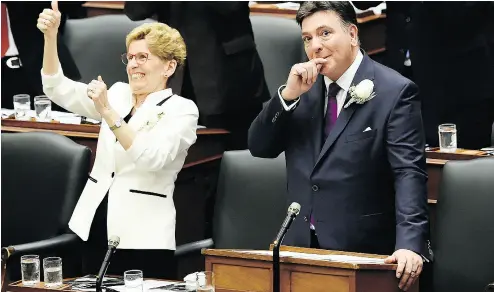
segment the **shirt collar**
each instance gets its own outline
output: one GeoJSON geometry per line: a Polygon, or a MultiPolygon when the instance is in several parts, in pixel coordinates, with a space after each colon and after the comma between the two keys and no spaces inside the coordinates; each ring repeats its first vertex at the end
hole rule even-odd
{"type": "MultiPolygon", "coordinates": [[[[347,92],[349,89],[356,73],[363,59],[363,55],[361,51],[359,49],[358,53],[353,62],[350,66],[336,82],[340,87],[342,89],[347,92]]],[[[327,89],[331,83],[335,82],[325,76],[324,77],[324,81],[327,89]]]]}
{"type": "Polygon", "coordinates": [[[147,96],[145,101],[144,101],[143,105],[156,105],[161,101],[166,98],[171,96],[172,95],[172,91],[171,87],[166,89],[155,92],[152,93],[147,96]]]}

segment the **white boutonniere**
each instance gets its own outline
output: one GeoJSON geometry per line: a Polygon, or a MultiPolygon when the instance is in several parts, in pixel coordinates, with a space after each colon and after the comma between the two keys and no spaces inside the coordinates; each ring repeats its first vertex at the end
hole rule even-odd
{"type": "Polygon", "coordinates": [[[349,101],[345,104],[344,108],[346,108],[352,104],[352,103],[361,104],[362,104],[370,100],[375,97],[375,92],[373,92],[374,85],[372,81],[368,79],[365,79],[355,86],[351,86],[349,89],[349,93],[351,97],[349,101]]]}
{"type": "Polygon", "coordinates": [[[151,116],[151,118],[139,129],[141,130],[146,129],[144,130],[149,130],[155,126],[164,115],[165,115],[163,111],[161,111],[156,114],[156,115],[151,116]]]}

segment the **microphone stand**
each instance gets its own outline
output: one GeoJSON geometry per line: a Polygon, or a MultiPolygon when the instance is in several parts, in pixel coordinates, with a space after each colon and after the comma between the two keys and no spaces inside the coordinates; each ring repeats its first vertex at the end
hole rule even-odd
{"type": "Polygon", "coordinates": [[[280,242],[276,241],[275,241],[273,245],[273,292],[280,292],[280,260],[279,256],[280,242]]]}
{"type": "Polygon", "coordinates": [[[96,292],[102,292],[102,285],[104,278],[105,277],[108,266],[104,266],[102,267],[101,267],[100,271],[97,276],[96,279],[96,292]]]}
{"type": "Polygon", "coordinates": [[[102,292],[102,285],[103,277],[101,278],[97,278],[96,281],[96,292],[102,292]]]}
{"type": "Polygon", "coordinates": [[[301,207],[298,203],[294,202],[289,207],[287,216],[284,221],[281,228],[278,233],[273,243],[273,292],[280,292],[280,256],[279,258],[280,248],[281,244],[290,226],[300,211],[300,207],[301,207]]]}
{"type": "Polygon", "coordinates": [[[283,223],[282,227],[273,243],[273,292],[280,292],[280,261],[279,252],[281,244],[292,222],[295,218],[296,214],[289,214],[283,223]]]}

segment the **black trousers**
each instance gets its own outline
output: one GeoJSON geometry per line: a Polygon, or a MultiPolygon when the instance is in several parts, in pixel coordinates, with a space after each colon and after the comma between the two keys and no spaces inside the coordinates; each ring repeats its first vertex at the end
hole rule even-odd
{"type": "MultiPolygon", "coordinates": [[[[123,276],[125,271],[135,269],[143,271],[144,277],[149,278],[169,279],[172,280],[176,279],[176,272],[177,266],[173,250],[149,250],[117,249],[111,260],[110,265],[107,271],[107,275],[123,276]]],[[[83,271],[85,275],[91,274],[96,275],[99,271],[108,247],[107,232],[107,224],[108,194],[98,208],[93,221],[88,241],[84,243],[83,251],[84,255],[83,266],[83,271]]]]}

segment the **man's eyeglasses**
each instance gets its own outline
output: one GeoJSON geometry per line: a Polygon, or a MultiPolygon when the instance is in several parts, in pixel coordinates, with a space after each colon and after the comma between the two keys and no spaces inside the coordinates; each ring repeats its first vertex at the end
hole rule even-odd
{"type": "Polygon", "coordinates": [[[125,53],[121,55],[121,59],[123,63],[123,64],[127,65],[131,60],[135,58],[136,63],[140,65],[144,64],[149,58],[147,57],[149,57],[148,53],[141,52],[135,54],[125,53]]]}

